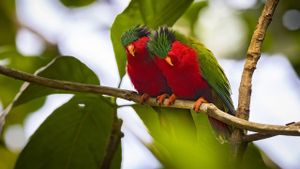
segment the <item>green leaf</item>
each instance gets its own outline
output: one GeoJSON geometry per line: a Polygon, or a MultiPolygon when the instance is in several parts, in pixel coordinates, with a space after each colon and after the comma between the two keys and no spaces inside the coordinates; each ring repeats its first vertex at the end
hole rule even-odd
{"type": "Polygon", "coordinates": [[[198,124],[197,129],[198,132],[196,136],[191,126],[194,125],[194,121],[188,120],[184,114],[187,110],[176,109],[172,108],[152,108],[148,106],[138,105],[134,105],[133,107],[146,126],[153,139],[153,144],[150,145],[146,145],[149,149],[165,168],[171,168],[175,169],[188,168],[192,169],[201,168],[221,168],[225,166],[230,166],[230,164],[223,165],[228,161],[229,153],[229,148],[228,144],[219,144],[214,136],[211,128],[206,116],[202,114],[198,114],[193,117],[198,124]],[[188,123],[193,123],[192,125],[188,123]]]}
{"type": "Polygon", "coordinates": [[[41,108],[44,104],[46,99],[46,97],[42,97],[35,99],[25,104],[20,105],[11,109],[10,110],[9,114],[6,117],[5,123],[4,130],[9,126],[15,124],[23,124],[26,117],[31,113],[36,111],[41,108]]]}
{"type": "Polygon", "coordinates": [[[15,45],[15,41],[16,31],[17,31],[15,21],[16,23],[15,12],[15,1],[7,0],[1,0],[0,3],[0,38],[0,46],[5,45],[15,45]]]}
{"type": "MultiPolygon", "coordinates": [[[[139,105],[134,105],[132,106],[144,123],[153,139],[153,143],[145,145],[161,163],[164,168],[170,168],[174,169],[189,168],[193,169],[200,168],[235,168],[231,158],[232,151],[230,145],[226,143],[222,144],[218,142],[208,119],[204,114],[192,112],[193,119],[197,129],[197,138],[194,137],[193,132],[188,132],[192,129],[183,121],[186,121],[183,115],[181,114],[183,110],[168,108],[153,108],[149,106],[139,105]]],[[[263,169],[268,168],[264,162],[259,151],[253,144],[249,144],[245,157],[242,163],[243,168],[256,168],[263,169]]]]}
{"type": "MultiPolygon", "coordinates": [[[[17,123],[22,123],[27,115],[42,106],[47,95],[57,93],[75,93],[73,92],[60,90],[48,88],[41,86],[25,82],[21,88],[19,92],[12,103],[5,111],[10,111],[6,119],[6,125],[17,123]],[[32,100],[32,102],[28,102],[32,100]]],[[[40,76],[49,78],[53,79],[70,81],[83,83],[98,84],[100,83],[95,73],[91,70],[85,65],[75,58],[67,56],[62,56],[55,59],[46,66],[37,71],[36,74],[40,76]]]]}
{"type": "Polygon", "coordinates": [[[115,155],[114,153],[114,157],[111,163],[111,165],[110,169],[119,169],[121,168],[122,154],[122,150],[121,145],[120,143],[117,149],[115,155]]]}
{"type": "Polygon", "coordinates": [[[153,107],[142,105],[134,105],[132,106],[139,116],[141,118],[151,134],[155,139],[161,139],[162,137],[167,135],[168,137],[176,139],[182,137],[182,135],[185,135],[185,137],[194,137],[196,133],[195,132],[195,125],[189,110],[185,110],[173,108],[161,108],[153,107]]]}
{"type": "MultiPolygon", "coordinates": [[[[82,95],[80,96],[76,96],[68,102],[54,111],[43,123],[33,135],[26,146],[21,153],[16,164],[15,169],[52,169],[56,168],[73,169],[81,169],[85,168],[92,169],[97,169],[101,164],[105,154],[106,146],[108,142],[113,120],[113,115],[116,111],[114,106],[101,96],[82,95]]],[[[114,162],[119,163],[116,165],[120,166],[120,160],[114,162]]],[[[120,156],[119,151],[117,156],[120,156]]]]}
{"type": "MultiPolygon", "coordinates": [[[[254,169],[252,168],[259,169],[263,169],[274,168],[280,168],[278,167],[274,167],[276,166],[274,162],[273,165],[274,166],[267,166],[264,161],[259,150],[254,144],[250,143],[249,143],[247,147],[247,149],[245,153],[244,158],[242,163],[243,169],[254,169]]],[[[267,156],[266,158],[268,158],[267,156]]]]}
{"type": "Polygon", "coordinates": [[[0,145],[0,169],[12,169],[15,163],[16,159],[16,154],[12,152],[7,149],[2,145],[0,145]]]}
{"type": "Polygon", "coordinates": [[[70,8],[77,7],[81,7],[89,5],[95,2],[97,0],[60,0],[61,3],[68,7],[72,7],[70,8]]]}
{"type": "Polygon", "coordinates": [[[132,0],[126,9],[120,14],[116,18],[111,29],[111,38],[118,66],[120,76],[122,77],[125,73],[125,69],[126,61],[125,51],[122,46],[120,40],[122,33],[131,27],[140,24],[144,24],[151,28],[156,28],[161,25],[165,25],[172,26],[177,20],[185,11],[189,7],[193,0],[132,0]]]}
{"type": "MultiPolygon", "coordinates": [[[[66,56],[62,56],[55,59],[46,66],[37,71],[35,74],[42,77],[46,77],[52,79],[68,81],[83,83],[91,84],[95,84],[99,85],[100,83],[95,73],[91,70],[85,65],[74,57],[66,56]]],[[[25,83],[22,88],[20,92],[20,96],[16,99],[14,105],[16,106],[27,102],[33,99],[55,93],[75,93],[73,92],[60,90],[56,89],[48,88],[41,86],[33,84],[25,83]]]]}

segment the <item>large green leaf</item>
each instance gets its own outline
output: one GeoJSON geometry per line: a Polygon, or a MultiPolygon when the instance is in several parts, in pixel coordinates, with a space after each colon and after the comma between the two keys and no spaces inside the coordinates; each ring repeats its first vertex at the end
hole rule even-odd
{"type": "MultiPolygon", "coordinates": [[[[82,96],[76,96],[68,102],[54,111],[43,123],[33,135],[26,146],[21,153],[16,164],[15,169],[52,169],[56,168],[73,169],[81,169],[85,168],[92,169],[96,169],[100,166],[105,154],[106,146],[108,142],[113,120],[113,115],[116,111],[115,107],[110,104],[107,100],[100,96],[80,95],[82,96]]],[[[120,166],[120,160],[114,161],[120,166]]],[[[117,155],[120,157],[120,150],[117,155]]]]}
{"type": "MultiPolygon", "coordinates": [[[[8,125],[16,123],[22,123],[24,119],[28,114],[28,113],[32,112],[41,106],[45,97],[50,94],[57,93],[71,93],[73,92],[48,88],[33,84],[25,82],[21,88],[19,92],[12,103],[6,110],[6,112],[10,111],[6,119],[6,124],[8,125]],[[35,100],[40,97],[42,99],[35,100]],[[35,101],[28,102],[32,100],[35,101]]],[[[40,76],[54,79],[71,81],[75,82],[95,84],[99,84],[100,83],[95,73],[91,70],[85,65],[75,58],[67,56],[62,56],[55,59],[46,66],[42,68],[35,73],[40,76]]]]}
{"type": "Polygon", "coordinates": [[[46,99],[46,97],[40,97],[29,102],[12,108],[9,113],[6,117],[5,123],[4,130],[11,125],[18,124],[23,124],[26,117],[31,113],[36,111],[41,108],[44,104],[46,99]]]}
{"type": "MultiPolygon", "coordinates": [[[[39,76],[46,77],[52,79],[68,81],[83,83],[92,84],[100,84],[100,83],[95,73],[91,70],[84,64],[75,58],[68,56],[62,56],[58,57],[46,66],[37,71],[35,74],[39,76]]],[[[22,104],[30,100],[43,96],[54,93],[75,93],[61,90],[48,88],[41,86],[29,83],[25,83],[22,87],[20,95],[15,102],[15,106],[22,104]]]]}
{"type": "Polygon", "coordinates": [[[189,7],[193,0],[132,0],[127,8],[120,14],[116,18],[111,29],[111,38],[117,62],[118,63],[119,73],[121,77],[125,74],[125,66],[126,62],[125,51],[121,45],[120,38],[123,32],[132,26],[140,24],[144,24],[154,29],[161,25],[165,25],[172,26],[177,20],[185,11],[189,7]]]}
{"type": "Polygon", "coordinates": [[[114,157],[111,163],[110,169],[120,169],[121,167],[122,155],[122,151],[121,142],[118,146],[118,147],[114,155],[114,157]]]}
{"type": "Polygon", "coordinates": [[[176,139],[177,139],[183,136],[181,135],[186,135],[186,137],[196,137],[196,130],[193,119],[189,111],[190,110],[185,110],[173,108],[161,108],[153,107],[142,105],[133,105],[133,107],[139,116],[147,127],[151,133],[151,134],[155,139],[159,139],[163,136],[169,135],[168,136],[168,137],[176,139]]]}
{"type": "MultiPolygon", "coordinates": [[[[197,138],[190,132],[191,128],[186,126],[183,122],[185,121],[180,114],[182,110],[169,108],[155,109],[149,106],[139,105],[134,105],[133,107],[144,123],[153,139],[153,143],[149,145],[146,145],[156,158],[160,161],[164,168],[180,169],[183,168],[195,169],[200,168],[235,168],[231,154],[232,153],[231,148],[227,143],[221,144],[218,142],[212,129],[207,117],[203,114],[193,112],[192,114],[197,130],[197,138]],[[166,128],[165,124],[169,124],[166,128]]],[[[255,168],[264,169],[268,168],[262,159],[261,155],[256,147],[251,143],[246,151],[245,158],[242,163],[242,168],[255,168]]]]}
{"type": "MultiPolygon", "coordinates": [[[[153,144],[148,146],[150,150],[163,165],[166,168],[180,169],[185,168],[193,169],[200,168],[220,168],[224,167],[224,163],[228,160],[229,153],[227,144],[222,145],[218,143],[216,139],[214,138],[212,130],[210,129],[208,119],[203,115],[196,115],[195,120],[200,125],[196,127],[199,132],[195,137],[194,133],[189,124],[186,124],[182,114],[184,110],[169,108],[165,108],[159,109],[159,111],[148,106],[138,105],[134,105],[133,107],[141,118],[147,128],[153,139],[153,144]]],[[[229,167],[229,164],[225,165],[229,167]]]]}

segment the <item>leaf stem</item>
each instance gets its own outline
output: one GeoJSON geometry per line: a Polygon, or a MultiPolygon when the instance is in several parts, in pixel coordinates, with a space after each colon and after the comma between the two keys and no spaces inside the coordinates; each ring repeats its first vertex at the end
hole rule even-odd
{"type": "Polygon", "coordinates": [[[109,169],[112,161],[117,150],[121,142],[121,138],[123,137],[123,133],[121,132],[122,120],[117,118],[117,112],[114,113],[113,121],[110,138],[109,137],[108,143],[106,147],[106,152],[103,160],[101,164],[100,169],[109,169]]]}

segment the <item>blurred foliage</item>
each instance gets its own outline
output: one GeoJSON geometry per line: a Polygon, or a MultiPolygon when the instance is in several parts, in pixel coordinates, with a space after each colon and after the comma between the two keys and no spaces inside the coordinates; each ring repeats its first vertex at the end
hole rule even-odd
{"type": "MultiPolygon", "coordinates": [[[[196,130],[191,130],[191,124],[186,121],[182,110],[172,108],[168,109],[164,108],[160,109],[154,109],[148,106],[139,105],[135,105],[134,108],[143,121],[154,140],[152,145],[148,145],[151,151],[160,161],[165,168],[179,169],[186,168],[190,169],[203,168],[222,168],[222,166],[227,159],[228,155],[224,156],[224,149],[227,149],[227,145],[220,145],[212,134],[211,128],[207,128],[204,130],[197,128],[198,132],[194,133],[192,132],[196,130]],[[224,148],[219,148],[224,146],[224,148]]],[[[197,124],[202,127],[210,126],[205,123],[203,116],[197,116],[198,120],[199,120],[197,124]]],[[[194,124],[193,120],[191,123],[194,124]]]]}
{"type": "MultiPolygon", "coordinates": [[[[196,36],[195,31],[196,24],[197,24],[199,20],[198,19],[199,12],[204,8],[207,7],[208,3],[207,1],[200,1],[192,4],[179,20],[177,21],[176,26],[183,27],[181,28],[185,28],[188,30],[186,34],[187,34],[194,37],[196,36]]],[[[199,31],[198,29],[197,31],[199,31]]]]}
{"type": "Polygon", "coordinates": [[[0,169],[10,169],[14,167],[16,158],[17,158],[17,155],[14,153],[10,151],[5,147],[2,145],[0,145],[0,153],[1,157],[0,162],[0,169]]]}
{"type": "MultiPolygon", "coordinates": [[[[158,158],[165,168],[180,169],[186,168],[191,169],[208,168],[212,169],[229,168],[235,168],[231,154],[230,146],[228,143],[220,144],[215,137],[214,131],[210,126],[208,119],[204,114],[192,112],[193,117],[197,130],[197,134],[193,133],[194,130],[191,130],[191,124],[184,120],[186,117],[182,116],[182,110],[171,108],[152,108],[148,106],[140,105],[134,105],[133,107],[143,121],[149,132],[154,139],[152,144],[146,144],[146,145],[154,155],[158,158]]],[[[244,159],[240,167],[244,169],[252,168],[263,169],[271,168],[265,164],[258,149],[253,144],[249,144],[247,151],[246,151],[244,159]]]]}
{"type": "Polygon", "coordinates": [[[15,23],[16,18],[14,17],[16,16],[15,9],[15,1],[9,0],[2,0],[0,3],[0,31],[1,35],[0,42],[0,46],[10,44],[14,44],[15,40],[16,33],[17,29],[15,23]]]}
{"type": "MultiPolygon", "coordinates": [[[[54,168],[62,165],[68,168],[98,168],[105,153],[105,147],[112,124],[112,116],[116,111],[116,102],[105,97],[74,93],[75,95],[72,100],[55,110],[46,120],[32,137],[19,157],[16,168],[33,168],[41,166],[45,168],[54,168]]],[[[193,114],[194,126],[181,120],[186,118],[175,109],[158,109],[140,105],[133,106],[155,140],[150,144],[145,144],[165,168],[233,168],[230,159],[230,146],[226,144],[219,144],[216,139],[204,114],[193,114]]],[[[27,29],[33,33],[40,33],[29,25],[23,26],[17,17],[15,0],[0,0],[0,64],[34,74],[39,68],[38,75],[51,78],[85,83],[100,84],[96,74],[79,61],[71,57],[60,57],[52,59],[60,55],[59,44],[49,43],[45,37],[41,37],[46,44],[45,49],[39,56],[23,56],[16,47],[16,37],[19,29],[27,29]]],[[[195,32],[200,30],[195,30],[201,11],[210,5],[210,1],[198,1],[193,4],[193,0],[132,0],[126,9],[116,17],[111,29],[111,38],[121,78],[125,73],[126,57],[120,42],[120,35],[128,28],[138,24],[145,24],[151,28],[156,28],[161,25],[171,26],[175,24],[191,36],[195,36],[195,32]]],[[[25,83],[20,91],[23,82],[0,76],[0,99],[4,109],[15,99],[15,105],[10,111],[5,128],[9,127],[13,124],[23,124],[25,118],[43,105],[47,95],[55,93],[69,93],[25,83]]],[[[279,4],[268,32],[263,47],[263,53],[283,53],[289,58],[298,74],[300,73],[300,57],[296,57],[300,51],[299,45],[300,41],[300,29],[291,31],[285,27],[282,20],[284,14],[291,9],[300,10],[300,1],[281,1],[279,4]]],[[[243,10],[234,8],[235,14],[246,23],[247,33],[247,39],[242,45],[236,56],[240,59],[245,57],[245,53],[264,2],[258,0],[255,6],[243,10]]],[[[241,168],[278,168],[275,164],[264,155],[254,145],[250,144],[241,168]]],[[[0,140],[0,169],[12,169],[19,153],[12,152],[5,145],[2,132],[0,140]]],[[[100,3],[103,1],[91,0],[60,0],[61,3],[70,8],[84,7],[96,2],[100,3]]],[[[121,162],[121,148],[119,146],[111,168],[120,168],[121,162]]]]}
{"type": "MultiPolygon", "coordinates": [[[[280,1],[280,2],[274,14],[272,22],[268,30],[263,46],[262,51],[265,53],[281,53],[287,56],[293,65],[299,77],[300,73],[300,58],[299,56],[300,52],[300,48],[298,44],[300,44],[300,29],[294,30],[290,30],[285,26],[283,24],[283,17],[286,12],[293,9],[300,11],[300,1],[280,1]]],[[[240,16],[246,23],[249,31],[247,35],[247,39],[244,45],[243,51],[246,51],[246,47],[248,47],[252,34],[257,22],[257,19],[261,13],[257,12],[262,10],[263,4],[260,0],[254,8],[246,10],[240,11],[240,16]]],[[[299,19],[295,22],[300,22],[300,17],[299,19]]],[[[244,57],[242,54],[240,57],[244,57]]],[[[291,19],[290,17],[286,19],[291,19]]],[[[243,53],[242,51],[239,53],[243,53]]]]}

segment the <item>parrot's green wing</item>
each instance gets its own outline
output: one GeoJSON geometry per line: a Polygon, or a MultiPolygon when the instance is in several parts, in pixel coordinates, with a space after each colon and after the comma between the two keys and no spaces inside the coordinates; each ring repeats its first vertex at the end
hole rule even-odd
{"type": "Polygon", "coordinates": [[[200,65],[201,63],[200,69],[203,77],[209,84],[213,89],[217,96],[221,99],[217,105],[218,107],[225,104],[224,111],[226,111],[233,115],[235,114],[235,111],[231,97],[231,91],[229,82],[223,70],[210,50],[206,48],[203,44],[199,42],[195,39],[186,37],[183,35],[177,32],[175,32],[176,39],[189,46],[195,49],[198,54],[198,58],[200,65]],[[222,102],[224,103],[219,103],[222,102]]]}

